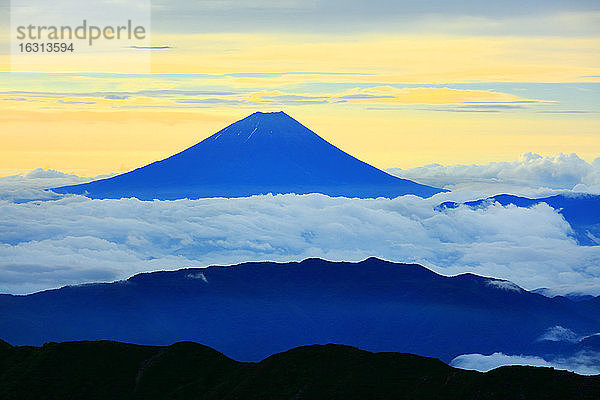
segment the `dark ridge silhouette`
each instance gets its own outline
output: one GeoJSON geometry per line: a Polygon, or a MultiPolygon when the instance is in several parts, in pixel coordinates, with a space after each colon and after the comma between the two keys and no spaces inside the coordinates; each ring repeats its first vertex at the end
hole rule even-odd
{"type": "Polygon", "coordinates": [[[0,393],[3,400],[125,399],[201,399],[205,400],[298,399],[344,400],[349,399],[479,399],[565,399],[594,400],[600,398],[600,376],[582,376],[569,372],[537,367],[503,367],[484,373],[453,368],[436,359],[401,353],[373,353],[346,346],[329,344],[300,347],[270,357],[258,363],[239,363],[208,347],[190,342],[180,342],[167,347],[145,346],[106,341],[88,342],[47,343],[42,347],[12,347],[0,352],[0,393]]]}

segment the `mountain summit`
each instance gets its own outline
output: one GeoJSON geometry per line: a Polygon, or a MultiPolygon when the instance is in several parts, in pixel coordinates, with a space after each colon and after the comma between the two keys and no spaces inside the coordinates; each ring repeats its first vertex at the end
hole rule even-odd
{"type": "Polygon", "coordinates": [[[260,194],[305,193],[321,193],[333,196],[368,198],[381,197],[395,197],[407,194],[429,197],[443,190],[395,177],[357,159],[337,148],[283,112],[267,113],[257,112],[236,122],[197,144],[177,154],[121,175],[84,184],[60,187],[52,190],[58,193],[84,194],[93,198],[112,198],[135,197],[143,200],[215,197],[243,197],[260,194]]]}

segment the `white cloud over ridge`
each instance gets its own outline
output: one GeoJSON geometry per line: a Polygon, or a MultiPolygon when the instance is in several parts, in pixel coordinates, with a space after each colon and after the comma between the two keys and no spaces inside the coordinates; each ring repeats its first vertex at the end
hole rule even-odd
{"type": "MultiPolygon", "coordinates": [[[[94,200],[79,196],[58,196],[41,189],[83,182],[90,179],[53,171],[35,170],[28,174],[0,178],[0,293],[25,293],[72,284],[123,279],[140,272],[264,260],[287,261],[316,257],[332,260],[358,261],[373,256],[399,262],[417,262],[445,275],[469,272],[511,281],[525,289],[550,288],[555,295],[576,292],[600,295],[600,246],[578,246],[571,236],[571,227],[556,211],[544,204],[529,208],[493,205],[481,210],[463,207],[436,212],[435,206],[445,201],[468,201],[480,198],[488,190],[464,190],[440,194],[428,199],[406,196],[395,199],[361,199],[333,198],[323,195],[272,195],[233,199],[210,199],[142,202],[136,199],[94,200]]],[[[508,172],[496,173],[503,179],[510,179],[515,163],[506,163],[508,172]]],[[[503,290],[517,288],[508,282],[494,281],[503,290]]],[[[575,157],[568,156],[566,165],[580,164],[575,157]]],[[[533,163],[556,165],[532,156],[533,163]]],[[[532,176],[550,176],[540,172],[532,176]]],[[[554,175],[570,176],[565,172],[554,175]]]]}
{"type": "Polygon", "coordinates": [[[538,338],[538,341],[565,342],[576,343],[581,341],[586,336],[579,336],[574,332],[567,328],[558,325],[548,328],[544,334],[538,338]]]}
{"type": "Polygon", "coordinates": [[[446,275],[468,272],[509,280],[526,289],[561,286],[566,290],[600,294],[600,246],[579,246],[569,235],[571,226],[554,210],[543,203],[530,209],[496,205],[476,210],[466,207],[437,212],[433,207],[443,201],[460,199],[465,193],[444,193],[429,199],[406,196],[395,199],[365,199],[331,198],[324,195],[271,195],[234,199],[210,199],[144,202],[136,199],[94,200],[79,196],[68,196],[57,200],[20,203],[0,199],[0,292],[23,293],[69,284],[122,279],[139,272],[263,260],[288,261],[316,257],[332,260],[358,261],[373,256],[399,262],[417,262],[446,275]]]}
{"type": "Polygon", "coordinates": [[[451,361],[450,365],[458,368],[486,372],[502,366],[517,365],[527,366],[550,367],[557,369],[571,371],[583,375],[595,375],[600,374],[600,365],[597,363],[600,358],[600,353],[589,351],[581,351],[571,356],[547,360],[539,356],[519,355],[508,355],[498,352],[489,355],[477,354],[467,354],[459,355],[451,361]]]}
{"type": "Polygon", "coordinates": [[[574,154],[561,154],[546,157],[531,153],[524,153],[519,160],[507,162],[493,162],[482,165],[455,165],[447,166],[435,164],[405,170],[397,168],[392,168],[387,171],[392,174],[403,178],[415,180],[428,185],[447,188],[453,190],[470,190],[499,191],[510,192],[514,194],[531,195],[543,195],[566,190],[578,192],[600,194],[600,157],[589,163],[574,154]]]}
{"type": "Polygon", "coordinates": [[[116,175],[117,174],[110,174],[93,177],[83,177],[50,169],[37,168],[25,174],[22,174],[0,177],[0,200],[16,201],[56,199],[60,197],[43,189],[83,183],[116,175]]]}

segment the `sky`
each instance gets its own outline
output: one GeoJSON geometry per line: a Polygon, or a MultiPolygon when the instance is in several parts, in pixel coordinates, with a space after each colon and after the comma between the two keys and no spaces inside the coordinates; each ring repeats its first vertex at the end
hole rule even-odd
{"type": "MultiPolygon", "coordinates": [[[[9,51],[13,23],[30,15],[20,0],[3,1],[0,34],[0,176],[19,174],[41,167],[87,176],[126,171],[179,152],[255,111],[285,111],[336,146],[380,168],[413,168],[434,163],[446,165],[512,161],[528,151],[545,156],[574,153],[591,164],[600,154],[600,4],[596,1],[514,1],[492,2],[470,1],[268,1],[178,1],[128,2],[151,12],[151,49],[122,46],[115,51],[90,46],[88,58],[55,57],[50,61],[20,65],[9,51]],[[140,73],[139,60],[149,66],[140,73]]],[[[104,0],[93,4],[118,11],[127,2],[104,0]]]]}

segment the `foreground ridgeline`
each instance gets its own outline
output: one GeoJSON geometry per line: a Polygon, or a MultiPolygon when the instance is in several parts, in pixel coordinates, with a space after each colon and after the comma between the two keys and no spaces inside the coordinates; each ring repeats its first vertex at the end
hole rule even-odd
{"type": "Polygon", "coordinates": [[[429,197],[443,190],[395,177],[355,158],[334,146],[283,112],[273,113],[257,112],[227,127],[197,144],[173,156],[121,175],[84,184],[55,188],[53,192],[62,193],[83,194],[92,198],[111,198],[115,199],[133,197],[143,200],[170,200],[186,198],[193,199],[209,197],[243,197],[270,193],[277,194],[294,193],[299,194],[320,193],[332,196],[367,198],[386,197],[391,198],[409,194],[425,197],[429,197]]]}
{"type": "Polygon", "coordinates": [[[190,342],[181,342],[167,347],[145,346],[106,341],[49,343],[41,347],[13,347],[0,341],[0,392],[3,400],[54,399],[112,399],[201,399],[205,400],[250,399],[344,399],[561,399],[600,399],[600,376],[582,376],[549,368],[529,367],[504,367],[485,373],[455,369],[436,359],[400,353],[373,353],[342,345],[315,345],[296,348],[270,357],[258,363],[239,363],[208,347],[190,342]]]}

